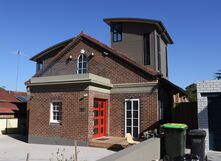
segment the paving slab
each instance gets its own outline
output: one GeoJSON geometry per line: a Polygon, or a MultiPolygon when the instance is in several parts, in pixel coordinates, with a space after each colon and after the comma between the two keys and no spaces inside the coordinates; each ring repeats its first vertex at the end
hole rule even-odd
{"type": "Polygon", "coordinates": [[[214,151],[211,151],[207,152],[208,161],[221,161],[221,152],[214,151]]]}
{"type": "MultiPolygon", "coordinates": [[[[28,152],[30,155],[30,161],[57,161],[56,157],[58,154],[60,159],[61,157],[62,159],[61,154],[63,154],[63,158],[71,160],[70,159],[70,157],[73,157],[74,147],[74,146],[51,145],[37,144],[31,144],[15,139],[17,137],[12,137],[5,135],[0,135],[0,161],[25,161],[28,152]],[[60,152],[57,154],[58,150],[60,152]]],[[[108,150],[104,148],[84,147],[80,146],[77,147],[78,151],[78,160],[81,161],[95,161],[99,159],[112,154],[116,152],[109,150],[108,150]]]]}

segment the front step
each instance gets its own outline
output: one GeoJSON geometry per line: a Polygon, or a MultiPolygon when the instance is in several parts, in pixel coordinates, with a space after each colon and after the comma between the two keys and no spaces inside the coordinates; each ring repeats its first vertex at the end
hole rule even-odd
{"type": "Polygon", "coordinates": [[[120,149],[118,150],[122,149],[127,148],[129,145],[125,138],[119,137],[101,137],[99,138],[93,139],[90,141],[89,142],[89,146],[93,147],[97,147],[111,149],[120,149]]]}

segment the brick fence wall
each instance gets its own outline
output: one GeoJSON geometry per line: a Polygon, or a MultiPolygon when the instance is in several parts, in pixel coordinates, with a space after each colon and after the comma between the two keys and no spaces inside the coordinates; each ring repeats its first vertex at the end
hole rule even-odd
{"type": "Polygon", "coordinates": [[[202,129],[206,131],[207,133],[206,140],[205,138],[206,145],[206,149],[208,152],[209,148],[209,138],[208,113],[208,99],[207,94],[218,93],[216,92],[220,93],[221,91],[221,80],[209,80],[207,81],[202,81],[197,83],[197,94],[198,112],[198,125],[199,129],[202,129]]]}

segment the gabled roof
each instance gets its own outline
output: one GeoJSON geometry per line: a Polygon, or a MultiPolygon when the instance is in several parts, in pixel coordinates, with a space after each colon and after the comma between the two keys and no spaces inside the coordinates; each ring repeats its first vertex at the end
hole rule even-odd
{"type": "Polygon", "coordinates": [[[13,94],[9,91],[4,90],[0,90],[0,102],[21,102],[15,98],[13,94]]]}
{"type": "MultiPolygon", "coordinates": [[[[125,61],[139,70],[143,71],[143,72],[148,74],[153,77],[157,77],[157,76],[161,75],[161,74],[155,71],[149,67],[147,67],[143,65],[136,62],[124,54],[104,44],[88,35],[81,32],[78,36],[72,39],[59,53],[55,56],[54,57],[48,64],[35,74],[34,77],[40,76],[42,74],[50,67],[60,58],[65,54],[67,50],[73,46],[73,45],[81,40],[85,40],[89,41],[95,45],[101,48],[110,54],[111,54],[119,58],[123,61],[125,61]]],[[[28,83],[27,81],[26,83],[28,83]]]]}
{"type": "Polygon", "coordinates": [[[0,102],[0,113],[14,113],[15,111],[19,111],[19,109],[15,104],[8,102],[0,102]]]}
{"type": "Polygon", "coordinates": [[[121,23],[126,22],[135,23],[139,23],[150,24],[155,25],[157,29],[161,32],[162,35],[169,44],[173,44],[173,41],[171,37],[167,31],[165,27],[161,21],[157,20],[150,19],[136,18],[131,18],[124,17],[120,18],[107,18],[103,19],[105,23],[108,23],[106,24],[111,25],[113,23],[121,23]]]}
{"type": "Polygon", "coordinates": [[[178,93],[178,92],[182,95],[188,97],[188,96],[185,90],[184,90],[180,87],[176,85],[170,81],[164,78],[160,78],[160,81],[159,81],[161,85],[164,85],[171,89],[176,93],[178,93]]]}
{"type": "MultiPolygon", "coordinates": [[[[15,113],[15,111],[20,111],[19,106],[19,104],[23,103],[25,103],[16,98],[20,96],[25,97],[28,95],[24,92],[21,92],[9,91],[2,89],[0,91],[0,113],[2,114],[15,113]]],[[[21,108],[21,111],[25,109],[24,107],[22,110],[21,108]]],[[[24,106],[23,104],[22,108],[24,106]]]]}
{"type": "Polygon", "coordinates": [[[64,47],[74,39],[75,38],[71,38],[69,39],[68,39],[59,43],[56,44],[48,48],[37,54],[31,58],[30,59],[30,60],[35,61],[40,58],[44,56],[57,49],[61,47],[64,47]]]}

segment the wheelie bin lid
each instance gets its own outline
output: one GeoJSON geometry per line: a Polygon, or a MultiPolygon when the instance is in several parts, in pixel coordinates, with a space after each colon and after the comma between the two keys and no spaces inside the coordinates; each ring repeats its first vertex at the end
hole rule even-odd
{"type": "Polygon", "coordinates": [[[175,123],[165,123],[167,124],[163,124],[161,127],[161,128],[170,129],[186,129],[189,127],[185,124],[175,123]]]}
{"type": "Polygon", "coordinates": [[[190,130],[189,133],[190,136],[206,136],[206,131],[198,129],[193,129],[195,130],[190,130]]]}

